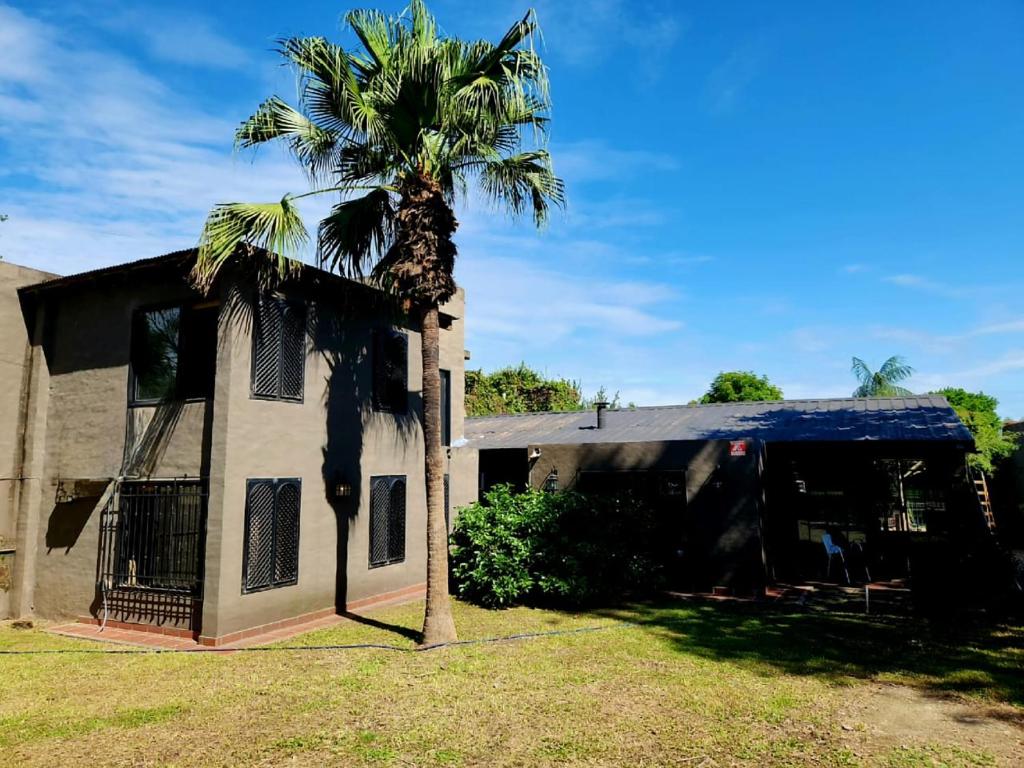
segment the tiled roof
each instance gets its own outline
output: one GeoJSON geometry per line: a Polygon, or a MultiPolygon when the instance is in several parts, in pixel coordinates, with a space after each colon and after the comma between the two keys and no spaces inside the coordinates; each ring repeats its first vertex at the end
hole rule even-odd
{"type": "Polygon", "coordinates": [[[944,397],[937,394],[897,398],[851,398],[649,407],[607,410],[605,428],[597,430],[595,411],[526,414],[470,418],[466,420],[466,435],[469,445],[481,449],[504,448],[524,448],[530,445],[756,438],[768,442],[832,441],[940,441],[973,444],[973,438],[944,397]]]}

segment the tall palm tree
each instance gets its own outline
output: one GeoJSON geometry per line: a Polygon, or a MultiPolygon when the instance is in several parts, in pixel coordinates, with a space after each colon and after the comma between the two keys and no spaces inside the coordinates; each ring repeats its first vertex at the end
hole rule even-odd
{"type": "Polygon", "coordinates": [[[456,639],[447,584],[447,535],[443,507],[443,458],[440,433],[439,308],[457,290],[453,275],[456,247],[451,238],[457,226],[452,207],[474,181],[484,196],[517,216],[530,213],[538,227],[545,222],[550,206],[564,204],[564,186],[554,174],[545,145],[550,104],[546,68],[533,46],[538,24],[533,10],[511,27],[497,44],[443,37],[422,0],[414,0],[397,18],[372,10],[354,10],[345,15],[346,24],[360,42],[350,51],[319,36],[281,40],[278,51],[300,74],[296,107],[274,95],[236,130],[236,147],[247,148],[274,141],[283,142],[306,171],[313,190],[267,203],[225,203],[212,209],[202,233],[194,279],[199,286],[209,286],[223,265],[239,251],[273,253],[275,279],[286,279],[301,268],[297,260],[310,238],[295,207],[300,198],[324,194],[338,196],[329,214],[319,222],[315,253],[321,265],[353,277],[370,279],[400,297],[421,328],[428,560],[423,643],[432,644],[456,639]]]}
{"type": "Polygon", "coordinates": [[[898,384],[912,376],[914,369],[908,365],[901,356],[892,356],[886,360],[877,372],[871,370],[864,361],[856,357],[852,358],[852,372],[860,384],[853,393],[853,397],[894,397],[909,396],[914,393],[898,384]]]}

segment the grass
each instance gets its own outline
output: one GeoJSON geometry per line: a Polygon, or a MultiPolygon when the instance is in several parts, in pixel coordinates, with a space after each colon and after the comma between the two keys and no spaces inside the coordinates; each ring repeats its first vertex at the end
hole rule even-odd
{"type": "MultiPolygon", "coordinates": [[[[255,652],[226,655],[113,655],[73,654],[0,656],[0,750],[7,764],[30,765],[440,765],[663,765],[983,766],[1000,764],[988,748],[929,733],[913,743],[895,743],[841,727],[845,707],[870,693],[872,682],[899,682],[929,692],[971,697],[981,709],[1002,702],[1023,707],[1024,629],[1007,627],[961,629],[928,627],[914,622],[800,612],[769,612],[727,605],[664,603],[573,613],[523,608],[492,612],[457,603],[457,621],[463,639],[606,625],[605,631],[443,649],[419,654],[377,650],[255,652]]],[[[376,612],[370,624],[347,623],[288,641],[285,645],[378,642],[412,648],[423,606],[413,604],[376,612]]],[[[0,650],[95,649],[97,644],[0,626],[0,650]]]]}

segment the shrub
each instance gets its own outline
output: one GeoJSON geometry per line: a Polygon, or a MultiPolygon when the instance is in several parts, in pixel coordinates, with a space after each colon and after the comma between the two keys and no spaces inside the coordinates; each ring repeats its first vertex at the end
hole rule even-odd
{"type": "Polygon", "coordinates": [[[462,598],[490,607],[502,607],[521,602],[583,604],[634,591],[661,586],[664,580],[664,569],[657,554],[659,540],[655,513],[631,496],[601,497],[568,492],[552,493],[534,490],[516,494],[507,486],[499,486],[485,494],[485,499],[461,510],[452,535],[452,570],[456,593],[462,598]]]}

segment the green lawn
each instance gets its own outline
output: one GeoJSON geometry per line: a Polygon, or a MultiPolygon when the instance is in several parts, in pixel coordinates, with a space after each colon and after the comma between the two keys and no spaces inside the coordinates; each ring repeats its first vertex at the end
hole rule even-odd
{"type": "MultiPolygon", "coordinates": [[[[724,604],[661,603],[576,614],[530,609],[487,611],[458,603],[457,620],[463,638],[482,638],[522,632],[608,626],[604,631],[405,653],[377,649],[145,655],[60,654],[0,656],[0,752],[4,765],[554,765],[670,765],[983,766],[1024,762],[1020,717],[1024,715],[1024,628],[942,629],[914,621],[792,611],[769,611],[724,604]],[[882,682],[903,683],[932,700],[941,693],[997,724],[966,741],[956,729],[889,735],[849,714],[871,711],[882,682]]],[[[350,623],[297,638],[286,645],[375,642],[411,648],[423,607],[415,604],[378,611],[367,624],[350,623]]],[[[0,650],[97,649],[97,644],[0,626],[0,650]]]]}

